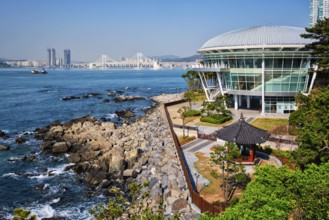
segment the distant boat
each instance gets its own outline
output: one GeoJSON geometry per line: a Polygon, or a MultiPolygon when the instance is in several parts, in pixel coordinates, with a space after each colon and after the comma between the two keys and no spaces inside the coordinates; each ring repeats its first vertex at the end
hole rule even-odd
{"type": "Polygon", "coordinates": [[[34,74],[47,74],[48,73],[44,68],[42,71],[36,70],[32,70],[31,73],[34,74]]]}

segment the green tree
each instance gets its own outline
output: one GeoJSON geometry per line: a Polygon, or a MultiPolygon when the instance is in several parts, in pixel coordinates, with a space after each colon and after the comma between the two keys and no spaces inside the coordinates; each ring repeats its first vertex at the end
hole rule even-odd
{"type": "MultiPolygon", "coordinates": [[[[228,192],[233,189],[231,188],[233,187],[232,183],[230,184],[231,181],[234,180],[234,176],[236,176],[241,173],[244,173],[244,170],[242,166],[236,165],[234,161],[241,159],[241,157],[240,152],[238,148],[234,143],[228,142],[223,146],[213,146],[215,147],[214,152],[211,153],[211,160],[221,167],[222,172],[219,176],[216,171],[212,171],[211,174],[216,178],[221,178],[222,180],[222,184],[224,197],[224,201],[226,202],[230,199],[229,198],[230,193],[228,192]]],[[[238,179],[241,180],[241,176],[238,176],[238,179]]]]}
{"type": "Polygon", "coordinates": [[[192,101],[195,97],[195,94],[193,90],[189,90],[185,92],[184,93],[184,98],[188,100],[190,110],[192,107],[192,101]]]}
{"type": "Polygon", "coordinates": [[[292,114],[289,119],[289,122],[297,127],[298,132],[298,136],[296,140],[298,141],[300,145],[298,149],[291,154],[299,166],[304,169],[306,164],[313,163],[319,164],[325,162],[329,160],[329,149],[328,145],[329,141],[329,115],[328,111],[329,101],[329,87],[321,89],[323,90],[317,94],[313,94],[308,98],[302,98],[302,95],[298,95],[296,101],[297,99],[298,110],[292,114]]]}
{"type": "Polygon", "coordinates": [[[307,166],[304,171],[300,170],[293,171],[284,166],[279,168],[269,165],[256,168],[255,179],[249,183],[240,200],[236,205],[228,207],[225,211],[218,216],[213,218],[208,216],[203,217],[199,219],[235,220],[236,219],[301,219],[305,220],[322,219],[328,219],[328,215],[329,205],[328,201],[329,195],[329,162],[321,165],[312,164],[307,166]]]}
{"type": "Polygon", "coordinates": [[[226,107],[230,105],[230,101],[228,96],[224,95],[219,95],[214,102],[212,102],[204,101],[202,104],[201,112],[206,112],[206,113],[208,116],[212,114],[211,113],[215,112],[224,116],[230,115],[231,113],[229,109],[226,107]]]}
{"type": "Polygon", "coordinates": [[[186,137],[185,134],[186,116],[186,112],[188,111],[188,107],[186,106],[182,106],[184,107],[179,108],[177,112],[179,113],[179,117],[182,121],[183,131],[183,138],[186,137]]]}
{"type": "Polygon", "coordinates": [[[121,216],[127,208],[126,205],[128,201],[124,196],[124,193],[117,188],[113,188],[108,191],[112,194],[113,194],[113,198],[110,198],[107,204],[101,203],[100,203],[93,207],[89,210],[89,213],[93,215],[98,219],[115,219],[121,216]]]}
{"type": "Polygon", "coordinates": [[[325,18],[324,20],[320,20],[312,27],[304,28],[308,32],[301,35],[301,37],[314,40],[311,43],[306,45],[305,47],[312,50],[313,59],[312,60],[312,64],[317,64],[317,68],[315,71],[319,74],[317,74],[314,86],[316,87],[320,87],[328,85],[329,81],[329,18],[325,18]]]}
{"type": "Polygon", "coordinates": [[[318,65],[318,69],[320,73],[328,73],[329,71],[329,18],[324,18],[326,19],[320,20],[312,27],[308,27],[304,29],[309,33],[302,34],[301,37],[314,40],[312,43],[306,45],[305,47],[311,49],[312,51],[313,56],[317,57],[316,62],[318,65]]]}
{"type": "Polygon", "coordinates": [[[215,106],[214,102],[212,102],[204,101],[202,104],[201,112],[203,113],[207,112],[206,113],[208,117],[211,113],[211,112],[215,110],[215,106]]]}
{"type": "Polygon", "coordinates": [[[230,105],[230,101],[228,96],[226,95],[218,95],[214,103],[214,110],[215,110],[217,114],[221,114],[225,116],[231,114],[230,110],[226,107],[230,105]]]}
{"type": "Polygon", "coordinates": [[[201,88],[201,83],[200,78],[198,72],[193,71],[189,70],[189,71],[182,75],[182,77],[185,81],[187,84],[188,90],[197,90],[201,88]]]}
{"type": "Polygon", "coordinates": [[[319,166],[312,164],[307,167],[304,172],[297,171],[295,181],[293,181],[293,191],[294,199],[296,204],[296,208],[294,212],[295,219],[304,219],[308,220],[319,219],[328,219],[329,204],[328,200],[329,196],[329,162],[319,166]]]}
{"type": "Polygon", "coordinates": [[[220,217],[220,219],[288,219],[289,214],[294,207],[294,203],[292,200],[292,195],[289,189],[291,184],[291,178],[293,175],[293,171],[289,170],[288,168],[284,167],[278,169],[271,166],[265,166],[257,169],[255,174],[256,176],[255,180],[251,181],[244,192],[242,198],[239,203],[232,207],[229,207],[220,217]]]}
{"type": "Polygon", "coordinates": [[[95,216],[99,220],[105,220],[120,219],[124,213],[129,214],[129,219],[136,220],[164,220],[164,210],[163,201],[159,201],[159,203],[156,209],[152,209],[145,204],[143,198],[148,197],[150,192],[146,190],[142,190],[143,187],[148,187],[148,183],[141,184],[134,182],[129,184],[128,183],[129,195],[125,195],[120,189],[116,188],[112,188],[108,191],[114,196],[110,198],[107,204],[100,203],[90,209],[89,213],[95,216]],[[135,210],[131,212],[131,210],[135,210]]]}

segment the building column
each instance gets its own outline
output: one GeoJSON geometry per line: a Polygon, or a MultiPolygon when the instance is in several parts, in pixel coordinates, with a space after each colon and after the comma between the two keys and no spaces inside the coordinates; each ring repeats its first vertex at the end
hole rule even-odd
{"type": "Polygon", "coordinates": [[[200,78],[201,82],[203,88],[208,101],[210,100],[210,99],[207,89],[206,84],[205,84],[203,76],[204,76],[204,72],[199,72],[198,70],[198,74],[200,78]]]}
{"type": "Polygon", "coordinates": [[[311,91],[313,88],[314,82],[316,78],[317,74],[318,66],[316,65],[315,64],[313,68],[314,70],[310,85],[308,89],[308,95],[310,95],[311,91]]]}
{"type": "Polygon", "coordinates": [[[238,95],[235,94],[234,97],[234,109],[237,110],[238,110],[238,95]]]}
{"type": "Polygon", "coordinates": [[[220,72],[216,72],[218,82],[220,91],[222,96],[223,94],[224,96],[222,85],[221,76],[220,72]]]}
{"type": "Polygon", "coordinates": [[[247,109],[250,109],[250,99],[251,97],[250,96],[246,96],[247,102],[247,109]]]}
{"type": "Polygon", "coordinates": [[[238,104],[240,108],[242,105],[242,95],[238,95],[238,104]]]}
{"type": "Polygon", "coordinates": [[[263,53],[262,62],[262,89],[261,104],[262,108],[261,115],[265,115],[265,60],[264,55],[263,53]]]}

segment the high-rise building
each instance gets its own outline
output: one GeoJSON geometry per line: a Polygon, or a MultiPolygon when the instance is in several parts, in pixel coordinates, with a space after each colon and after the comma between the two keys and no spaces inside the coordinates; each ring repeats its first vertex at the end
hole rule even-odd
{"type": "Polygon", "coordinates": [[[322,20],[325,18],[329,18],[329,0],[310,0],[310,25],[313,26],[317,23],[318,20],[322,20]]]}
{"type": "Polygon", "coordinates": [[[51,50],[49,47],[47,50],[47,62],[46,63],[47,67],[51,67],[51,50]]]}
{"type": "Polygon", "coordinates": [[[51,51],[51,67],[55,67],[56,65],[56,52],[54,48],[52,48],[51,51]]]}
{"type": "Polygon", "coordinates": [[[64,49],[64,61],[63,65],[65,68],[69,68],[71,63],[70,49],[64,49]]]}

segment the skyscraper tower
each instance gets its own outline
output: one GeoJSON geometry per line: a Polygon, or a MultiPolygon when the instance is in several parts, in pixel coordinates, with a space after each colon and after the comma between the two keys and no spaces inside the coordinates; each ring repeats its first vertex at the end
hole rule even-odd
{"type": "Polygon", "coordinates": [[[52,48],[51,51],[51,65],[49,66],[54,67],[56,66],[56,53],[54,48],[52,48]]]}
{"type": "Polygon", "coordinates": [[[329,18],[329,0],[310,0],[310,26],[314,26],[317,22],[318,20],[322,20],[325,18],[329,18]]]}
{"type": "Polygon", "coordinates": [[[46,63],[47,67],[51,67],[51,50],[49,47],[47,50],[47,65],[46,63]]]}
{"type": "Polygon", "coordinates": [[[69,68],[71,63],[70,49],[64,49],[64,61],[63,65],[65,68],[69,68]]]}

